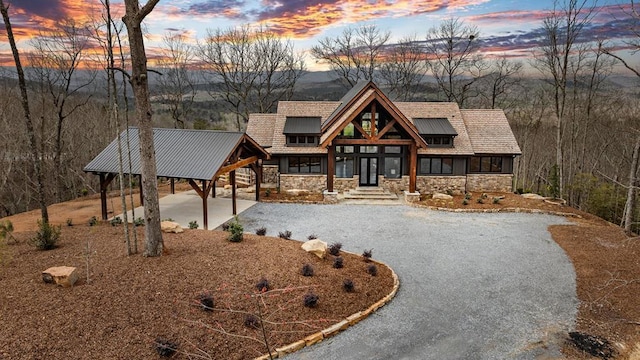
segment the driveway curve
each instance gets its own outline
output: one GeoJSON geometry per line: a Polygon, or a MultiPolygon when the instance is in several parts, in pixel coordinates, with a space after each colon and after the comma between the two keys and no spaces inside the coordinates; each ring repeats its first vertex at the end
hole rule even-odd
{"type": "Polygon", "coordinates": [[[366,249],[373,249],[373,257],[390,265],[400,277],[400,288],[394,300],[363,321],[334,337],[290,355],[286,359],[531,359],[559,356],[560,340],[554,334],[565,333],[573,328],[578,305],[574,268],[563,251],[551,238],[546,226],[566,223],[564,218],[549,215],[506,213],[463,213],[441,212],[400,205],[318,205],[258,203],[238,217],[248,232],[263,226],[267,227],[269,235],[277,236],[280,231],[291,230],[294,239],[305,240],[311,233],[328,242],[342,242],[344,250],[359,253],[366,249]]]}

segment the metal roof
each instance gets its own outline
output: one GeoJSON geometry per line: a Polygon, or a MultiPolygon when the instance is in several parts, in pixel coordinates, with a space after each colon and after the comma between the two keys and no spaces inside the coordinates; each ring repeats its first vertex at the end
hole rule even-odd
{"type": "Polygon", "coordinates": [[[420,135],[448,135],[457,136],[458,134],[451,124],[447,118],[414,118],[413,121],[420,135]]]}
{"type": "Polygon", "coordinates": [[[324,122],[322,126],[329,124],[333,119],[336,116],[346,107],[348,103],[362,91],[371,81],[361,80],[354,85],[340,100],[340,104],[333,112],[324,122]]]}
{"type": "MultiPolygon", "coordinates": [[[[241,132],[153,128],[158,177],[183,178],[188,179],[211,180],[216,173],[224,164],[234,150],[246,135],[241,132]]],[[[82,170],[86,172],[103,173],[118,173],[118,144],[116,138],[82,170]]],[[[141,175],[141,169],[138,127],[129,127],[129,134],[131,157],[131,174],[141,175]]],[[[129,166],[126,143],[127,131],[120,133],[122,148],[123,168],[125,173],[129,173],[129,166]]]]}
{"type": "Polygon", "coordinates": [[[283,130],[283,134],[321,134],[321,117],[286,117],[285,125],[283,130]]]}

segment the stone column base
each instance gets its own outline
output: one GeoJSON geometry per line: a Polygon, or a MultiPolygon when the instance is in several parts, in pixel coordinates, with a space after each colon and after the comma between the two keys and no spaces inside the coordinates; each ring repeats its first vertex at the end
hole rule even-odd
{"type": "Polygon", "coordinates": [[[405,201],[408,203],[414,203],[419,202],[420,198],[420,192],[416,192],[418,191],[412,193],[408,191],[404,191],[405,201]]]}
{"type": "Polygon", "coordinates": [[[338,192],[336,191],[330,192],[326,190],[324,190],[323,193],[323,201],[326,203],[333,204],[338,203],[338,192]]]}

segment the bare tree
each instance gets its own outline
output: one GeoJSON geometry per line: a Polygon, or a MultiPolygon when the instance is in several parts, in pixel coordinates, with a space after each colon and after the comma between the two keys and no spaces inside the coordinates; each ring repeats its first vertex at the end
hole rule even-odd
{"type": "Polygon", "coordinates": [[[556,122],[556,167],[558,174],[558,196],[562,196],[564,192],[563,138],[563,134],[567,104],[568,86],[570,79],[570,67],[577,65],[572,62],[577,41],[585,26],[589,24],[595,14],[595,1],[592,6],[588,6],[588,0],[565,0],[561,3],[556,0],[553,9],[543,22],[543,27],[545,35],[544,44],[535,56],[533,65],[545,74],[551,75],[554,94],[554,102],[556,122]]]}
{"type": "Polygon", "coordinates": [[[17,72],[24,118],[25,123],[29,140],[30,147],[37,184],[38,202],[40,206],[42,222],[46,225],[49,221],[46,197],[45,181],[42,166],[43,161],[37,140],[35,128],[31,116],[28,96],[25,78],[14,36],[8,11],[8,7],[4,5],[4,0],[0,0],[0,12],[2,14],[6,32],[11,48],[17,72]]]}
{"type": "Polygon", "coordinates": [[[507,105],[503,100],[509,93],[521,80],[520,76],[524,65],[520,62],[514,61],[510,61],[505,55],[497,59],[491,64],[490,73],[479,80],[484,84],[483,88],[486,91],[481,91],[481,95],[488,100],[487,103],[491,109],[502,108],[507,105]]]}
{"type": "Polygon", "coordinates": [[[440,25],[430,28],[426,36],[424,47],[428,68],[435,79],[439,88],[444,94],[447,101],[455,101],[462,107],[467,99],[472,96],[471,92],[472,86],[486,68],[481,56],[478,52],[479,45],[478,40],[479,32],[476,26],[466,26],[462,20],[455,18],[451,18],[443,21],[440,25]]]}
{"type": "Polygon", "coordinates": [[[287,99],[291,97],[296,82],[304,69],[303,61],[301,57],[295,54],[292,43],[278,38],[270,31],[264,28],[252,29],[247,26],[237,28],[210,30],[205,41],[197,45],[197,56],[201,62],[204,70],[209,76],[211,82],[221,82],[221,89],[210,89],[210,95],[215,98],[219,96],[230,105],[235,116],[237,129],[241,131],[248,120],[249,113],[253,111],[267,112],[272,111],[279,100],[287,99]]]}
{"type": "Polygon", "coordinates": [[[389,88],[390,95],[394,98],[403,101],[410,100],[415,92],[415,88],[424,79],[425,67],[422,51],[415,36],[411,36],[401,39],[397,44],[389,45],[385,51],[386,53],[380,69],[380,76],[386,83],[389,88]]]}
{"type": "Polygon", "coordinates": [[[174,127],[184,129],[186,120],[190,113],[196,93],[195,84],[195,76],[190,72],[189,67],[193,65],[194,55],[193,49],[185,41],[184,34],[178,33],[168,33],[163,36],[163,46],[161,60],[157,61],[163,75],[159,79],[159,88],[161,92],[162,102],[168,106],[174,123],[174,127]]]}
{"type": "Polygon", "coordinates": [[[130,79],[136,102],[136,116],[138,121],[142,179],[142,185],[145,202],[144,207],[145,229],[145,247],[144,256],[162,256],[163,242],[160,224],[159,202],[157,184],[157,174],[152,123],[152,111],[149,96],[147,61],[141,24],[144,19],[156,6],[159,0],[150,0],[141,8],[137,0],[125,0],[126,12],[123,19],[127,29],[131,54],[132,75],[130,79]]]}
{"type": "Polygon", "coordinates": [[[381,67],[383,54],[385,47],[389,40],[391,35],[390,31],[382,31],[374,25],[366,25],[356,28],[350,27],[346,29],[339,35],[334,38],[327,37],[319,40],[319,43],[311,48],[311,53],[318,61],[322,61],[328,63],[331,69],[342,79],[344,84],[350,87],[354,86],[359,80],[374,80],[375,72],[381,67]]]}

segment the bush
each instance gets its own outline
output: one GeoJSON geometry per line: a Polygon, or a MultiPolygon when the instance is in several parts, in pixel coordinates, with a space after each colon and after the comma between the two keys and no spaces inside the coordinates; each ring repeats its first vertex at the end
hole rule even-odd
{"type": "Polygon", "coordinates": [[[73,220],[70,218],[69,217],[66,221],[67,226],[71,227],[72,225],[73,227],[73,220]]]}
{"type": "Polygon", "coordinates": [[[462,204],[464,205],[468,205],[469,203],[470,202],[466,199],[463,199],[462,204]]]}
{"type": "Polygon", "coordinates": [[[483,198],[478,198],[477,201],[478,204],[484,204],[484,202],[483,198]]]}
{"type": "Polygon", "coordinates": [[[242,225],[238,222],[238,218],[236,216],[234,220],[234,221],[229,224],[228,225],[228,231],[229,233],[228,240],[232,242],[241,242],[243,239],[243,232],[244,230],[242,225]]]}
{"type": "Polygon", "coordinates": [[[471,200],[472,196],[472,194],[470,193],[466,193],[464,199],[467,200],[471,200]]]}
{"type": "Polygon", "coordinates": [[[42,250],[50,250],[56,247],[56,244],[59,239],[61,228],[60,226],[55,226],[51,225],[47,222],[43,222],[42,220],[38,220],[38,229],[35,236],[30,240],[30,244],[34,245],[37,249],[42,250]]]}
{"type": "Polygon", "coordinates": [[[308,292],[310,293],[305,294],[303,298],[303,303],[305,307],[314,308],[316,307],[319,300],[319,299],[318,295],[317,295],[312,292],[308,292]]]}
{"type": "Polygon", "coordinates": [[[178,348],[178,344],[160,337],[157,337],[154,342],[154,346],[157,353],[162,357],[170,357],[174,355],[178,348]]]}
{"type": "Polygon", "coordinates": [[[260,327],[260,321],[258,317],[252,314],[246,314],[244,320],[244,326],[250,328],[255,329],[259,329],[260,327]]]}
{"type": "Polygon", "coordinates": [[[134,226],[138,227],[139,226],[145,226],[145,220],[141,217],[139,217],[134,220],[134,226]]]}
{"type": "Polygon", "coordinates": [[[115,217],[110,220],[111,227],[112,226],[120,225],[124,222],[123,221],[120,217],[115,217]]]}
{"type": "Polygon", "coordinates": [[[453,190],[449,189],[448,189],[445,191],[447,195],[451,196],[455,195],[454,194],[453,190]]]}
{"type": "Polygon", "coordinates": [[[267,232],[267,231],[266,227],[261,227],[256,230],[256,235],[263,236],[265,236],[267,232]]]}
{"type": "Polygon", "coordinates": [[[188,225],[189,227],[189,229],[198,229],[199,227],[199,225],[196,220],[192,220],[194,221],[190,221],[188,225]]]}
{"type": "Polygon", "coordinates": [[[345,279],[343,282],[343,287],[344,291],[349,292],[354,292],[355,288],[354,282],[350,279],[345,279]]]}
{"type": "Polygon", "coordinates": [[[371,260],[372,256],[372,249],[368,250],[364,250],[362,254],[362,257],[365,262],[369,262],[371,260]]]}
{"type": "Polygon", "coordinates": [[[481,195],[482,200],[483,199],[487,199],[488,198],[488,194],[484,193],[481,195]]]}
{"type": "Polygon", "coordinates": [[[89,221],[89,223],[88,221],[89,226],[93,226],[97,225],[98,221],[96,217],[97,216],[92,216],[89,221]]]}
{"type": "Polygon", "coordinates": [[[283,232],[279,232],[279,234],[278,236],[283,239],[290,240],[292,235],[292,232],[288,230],[287,230],[283,232]]]}
{"type": "Polygon", "coordinates": [[[333,267],[334,268],[339,269],[344,267],[344,260],[343,258],[338,256],[339,257],[334,258],[333,267]]]}
{"type": "Polygon", "coordinates": [[[367,273],[372,276],[376,276],[377,274],[377,268],[375,264],[370,264],[367,268],[367,273]]]}
{"type": "Polygon", "coordinates": [[[334,242],[336,243],[332,243],[328,248],[329,253],[334,256],[338,256],[342,247],[342,244],[338,242],[334,242]]]}
{"type": "Polygon", "coordinates": [[[199,296],[199,301],[201,308],[205,311],[213,311],[214,305],[214,301],[213,297],[209,294],[208,293],[204,293],[199,296]]]}
{"type": "Polygon", "coordinates": [[[302,266],[302,270],[301,271],[302,275],[306,277],[310,277],[314,275],[314,269],[311,264],[306,264],[302,266]]]}
{"type": "Polygon", "coordinates": [[[266,189],[265,192],[265,197],[270,197],[271,193],[271,189],[266,189]]]}
{"type": "Polygon", "coordinates": [[[256,289],[260,292],[264,292],[269,291],[270,287],[269,283],[267,279],[263,277],[260,280],[256,285],[256,289]]]}
{"type": "Polygon", "coordinates": [[[498,197],[493,197],[493,204],[499,204],[501,199],[498,197]]]}
{"type": "Polygon", "coordinates": [[[12,222],[9,220],[4,220],[0,222],[0,243],[3,241],[7,243],[8,244],[9,243],[9,239],[13,239],[13,243],[17,243],[18,242],[13,235],[14,228],[12,222]]]}
{"type": "Polygon", "coordinates": [[[317,239],[317,236],[314,234],[312,234],[307,237],[308,240],[312,240],[317,239]]]}

